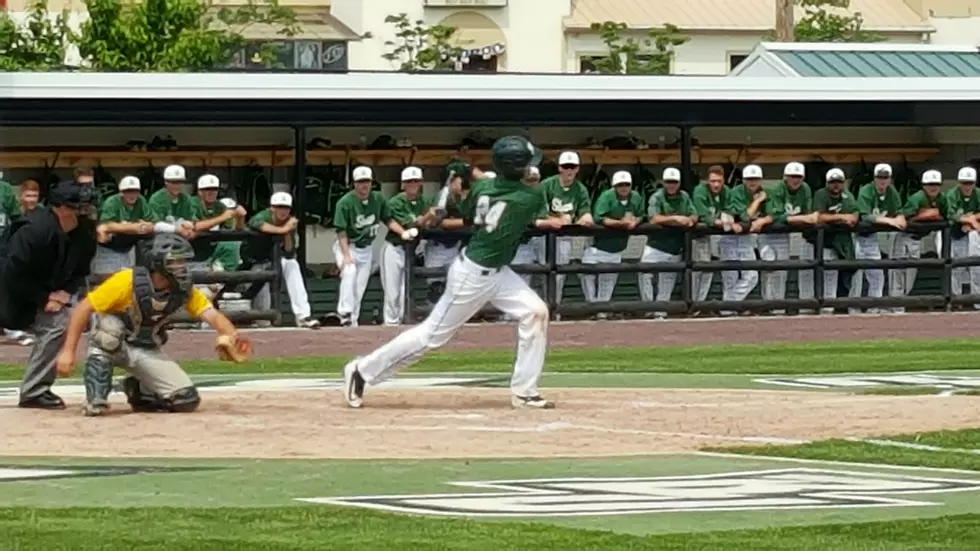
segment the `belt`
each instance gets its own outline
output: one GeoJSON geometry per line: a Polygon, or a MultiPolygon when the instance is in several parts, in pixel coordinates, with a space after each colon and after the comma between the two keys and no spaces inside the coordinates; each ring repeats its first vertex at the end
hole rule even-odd
{"type": "Polygon", "coordinates": [[[496,274],[501,269],[497,268],[488,268],[481,265],[477,263],[466,257],[464,253],[465,249],[460,251],[458,257],[461,261],[470,263],[478,268],[482,277],[487,277],[491,275],[496,274]]]}

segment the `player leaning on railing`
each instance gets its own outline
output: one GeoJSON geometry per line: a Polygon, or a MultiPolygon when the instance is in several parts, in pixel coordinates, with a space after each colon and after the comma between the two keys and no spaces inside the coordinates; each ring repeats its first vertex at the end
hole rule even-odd
{"type": "MultiPolygon", "coordinates": [[[[945,202],[946,206],[946,218],[952,225],[950,254],[951,258],[962,258],[980,255],[980,246],[977,242],[980,225],[980,193],[976,191],[977,171],[971,167],[963,167],[958,174],[958,186],[946,192],[945,202]]],[[[951,278],[951,290],[954,295],[962,295],[964,283],[969,282],[970,294],[980,294],[980,267],[953,268],[951,278]]],[[[974,305],[975,308],[980,308],[980,305],[974,305]]]]}
{"type": "Polygon", "coordinates": [[[117,185],[120,192],[105,199],[100,209],[97,231],[99,246],[93,264],[92,271],[94,275],[108,276],[123,268],[131,266],[134,247],[142,236],[152,235],[154,228],[149,203],[141,194],[141,181],[134,176],[124,176],[117,185]]]}
{"type": "MultiPolygon", "coordinates": [[[[752,261],[756,259],[755,246],[755,236],[750,234],[758,231],[772,219],[764,214],[764,206],[767,196],[761,185],[763,174],[759,165],[746,165],[742,172],[742,185],[735,186],[728,194],[725,209],[726,219],[730,219],[733,235],[723,235],[719,242],[721,260],[736,261],[752,261]]],[[[758,284],[759,276],[757,270],[727,270],[722,272],[723,294],[723,301],[743,301],[758,284]]],[[[735,315],[733,311],[723,311],[722,315],[735,315]]]]}
{"type": "MultiPolygon", "coordinates": [[[[942,191],[942,174],[936,170],[928,170],[923,173],[921,179],[922,189],[909,196],[903,208],[902,214],[911,222],[936,222],[944,220],[945,210],[945,197],[942,191]]],[[[891,255],[892,259],[919,259],[921,255],[921,241],[927,234],[910,229],[896,233],[891,255]]],[[[913,288],[917,274],[917,268],[889,269],[889,297],[907,296],[913,288]]],[[[904,313],[905,307],[897,307],[892,310],[897,313],[904,313]]],[[[941,254],[941,247],[937,247],[937,251],[941,254]]]]}
{"type": "MultiPolygon", "coordinates": [[[[716,230],[724,229],[726,225],[723,215],[729,189],[725,184],[725,175],[724,168],[719,165],[714,165],[708,168],[707,181],[699,183],[695,188],[692,194],[692,201],[700,222],[716,230]]],[[[691,272],[691,279],[692,297],[694,301],[701,302],[706,301],[713,281],[713,272],[691,272]]],[[[693,239],[691,255],[693,262],[710,262],[712,258],[712,238],[715,236],[707,235],[693,239]]]]}
{"type": "MultiPolygon", "coordinates": [[[[890,232],[880,234],[869,230],[871,225],[888,225],[902,232],[906,229],[907,223],[903,214],[900,194],[892,183],[892,169],[890,165],[882,163],[874,168],[874,181],[861,186],[858,194],[857,203],[861,224],[854,236],[855,258],[859,260],[880,260],[882,257],[879,239],[884,238],[892,242],[894,235],[890,232]]],[[[882,268],[871,269],[857,269],[853,277],[849,297],[861,297],[865,278],[868,283],[868,297],[882,298],[885,284],[885,274],[882,268]]],[[[861,308],[849,308],[849,313],[855,314],[861,313],[861,308]]],[[[880,313],[879,308],[869,309],[869,313],[880,313]]]]}
{"type": "MultiPolygon", "coordinates": [[[[824,232],[823,251],[818,252],[824,260],[854,260],[854,246],[852,231],[859,221],[857,202],[851,193],[846,190],[846,176],[840,168],[831,168],[826,174],[826,187],[817,191],[814,195],[814,210],[819,213],[818,219],[819,223],[826,225],[824,232]]],[[[823,295],[824,299],[837,299],[838,285],[838,269],[824,269],[823,295]]],[[[834,308],[824,308],[822,313],[832,313],[834,308]]]]}

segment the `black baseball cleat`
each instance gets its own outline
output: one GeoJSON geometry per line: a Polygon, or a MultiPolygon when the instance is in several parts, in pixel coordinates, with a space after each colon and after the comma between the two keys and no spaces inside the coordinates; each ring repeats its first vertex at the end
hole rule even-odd
{"type": "Polygon", "coordinates": [[[512,407],[519,409],[523,409],[527,408],[534,409],[554,409],[556,403],[546,400],[540,396],[534,396],[526,397],[513,395],[511,401],[512,407]]]}
{"type": "Polygon", "coordinates": [[[25,400],[19,402],[19,407],[24,408],[55,410],[62,410],[66,408],[64,401],[60,397],[49,390],[35,397],[25,400]]]}

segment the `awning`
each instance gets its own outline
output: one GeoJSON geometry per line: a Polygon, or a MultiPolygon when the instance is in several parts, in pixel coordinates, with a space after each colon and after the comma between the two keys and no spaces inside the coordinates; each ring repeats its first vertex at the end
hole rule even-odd
{"type": "Polygon", "coordinates": [[[502,29],[492,20],[486,16],[475,12],[460,12],[449,15],[439,23],[452,26],[458,29],[454,38],[457,45],[464,49],[463,58],[483,57],[487,58],[503,54],[506,48],[506,37],[502,29]]]}

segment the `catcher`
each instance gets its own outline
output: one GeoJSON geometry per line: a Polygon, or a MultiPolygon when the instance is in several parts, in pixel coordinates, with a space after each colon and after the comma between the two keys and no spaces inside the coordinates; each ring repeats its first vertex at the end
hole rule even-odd
{"type": "Polygon", "coordinates": [[[194,250],[188,241],[174,233],[162,233],[155,236],[143,252],[141,266],[120,270],[91,292],[72,312],[62,349],[56,361],[57,372],[62,376],[70,375],[75,365],[75,353],[79,339],[94,312],[96,320],[89,336],[90,345],[83,375],[86,392],[85,416],[100,416],[108,411],[108,399],[112,386],[112,366],[121,366],[132,374],[123,381],[123,389],[134,412],[193,412],[201,402],[198,391],[182,368],[159,349],[167,340],[166,327],[171,316],[183,308],[193,317],[207,323],[219,333],[217,348],[221,359],[241,363],[249,358],[251,349],[249,341],[237,335],[235,326],[212,305],[202,292],[193,286],[187,263],[194,258],[194,250]]]}

